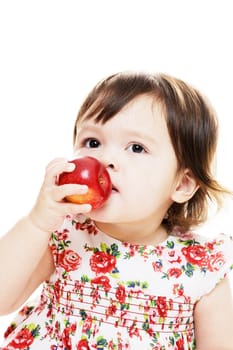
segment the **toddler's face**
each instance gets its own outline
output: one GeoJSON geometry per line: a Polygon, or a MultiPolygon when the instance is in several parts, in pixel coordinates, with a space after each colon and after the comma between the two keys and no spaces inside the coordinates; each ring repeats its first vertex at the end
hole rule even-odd
{"type": "Polygon", "coordinates": [[[138,224],[148,222],[152,223],[156,221],[161,222],[163,216],[167,209],[172,203],[172,196],[176,184],[177,176],[177,160],[171,142],[167,128],[165,119],[159,107],[154,103],[152,98],[148,96],[139,96],[128,104],[128,105],[105,124],[95,123],[93,119],[80,121],[78,125],[76,145],[75,146],[75,156],[92,156],[97,158],[107,167],[114,187],[111,195],[105,206],[101,209],[93,211],[91,214],[94,220],[105,222],[128,224],[138,222],[138,224]]]}

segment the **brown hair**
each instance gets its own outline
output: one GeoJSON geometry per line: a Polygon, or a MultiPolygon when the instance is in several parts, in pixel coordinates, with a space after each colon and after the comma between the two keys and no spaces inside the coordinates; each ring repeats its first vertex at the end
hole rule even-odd
{"type": "Polygon", "coordinates": [[[125,106],[131,101],[138,96],[144,94],[152,96],[156,102],[160,104],[165,116],[169,133],[178,162],[179,169],[189,168],[199,185],[198,189],[192,198],[187,203],[173,203],[169,209],[164,222],[170,232],[175,226],[179,226],[186,231],[191,227],[199,224],[206,220],[208,211],[208,201],[212,200],[220,207],[223,194],[230,193],[214,179],[211,168],[217,145],[218,131],[218,125],[216,115],[212,107],[198,90],[179,79],[163,74],[129,73],[118,73],[107,78],[97,84],[87,97],[83,103],[78,114],[74,130],[74,143],[76,139],[76,130],[79,120],[94,118],[96,123],[105,123],[113,117],[125,106]]]}

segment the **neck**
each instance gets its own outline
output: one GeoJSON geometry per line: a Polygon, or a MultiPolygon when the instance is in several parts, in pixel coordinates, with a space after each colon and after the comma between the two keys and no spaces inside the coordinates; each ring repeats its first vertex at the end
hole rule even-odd
{"type": "Polygon", "coordinates": [[[162,224],[156,226],[156,225],[141,224],[137,225],[123,224],[115,224],[109,223],[95,222],[96,226],[103,232],[107,235],[112,237],[115,239],[126,242],[135,244],[150,245],[154,246],[158,244],[163,242],[168,236],[168,234],[165,228],[162,224]]]}

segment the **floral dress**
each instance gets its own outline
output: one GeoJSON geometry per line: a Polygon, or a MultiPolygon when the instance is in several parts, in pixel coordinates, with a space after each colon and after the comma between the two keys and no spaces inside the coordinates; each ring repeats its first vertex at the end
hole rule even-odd
{"type": "Polygon", "coordinates": [[[74,218],[68,217],[61,228],[52,234],[50,244],[56,268],[50,279],[44,283],[40,298],[34,305],[26,304],[6,331],[2,350],[24,349],[75,350],[165,350],[169,349],[182,350],[195,349],[195,338],[193,314],[195,305],[200,298],[211,291],[227,274],[233,267],[233,242],[231,237],[221,234],[213,240],[190,232],[182,236],[178,230],[157,246],[131,244],[118,241],[99,231],[91,220],[81,215],[74,218]]]}

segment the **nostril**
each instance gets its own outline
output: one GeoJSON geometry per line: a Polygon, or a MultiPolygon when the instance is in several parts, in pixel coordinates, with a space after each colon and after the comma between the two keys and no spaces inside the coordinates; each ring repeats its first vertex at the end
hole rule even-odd
{"type": "Polygon", "coordinates": [[[106,167],[109,168],[114,169],[114,165],[112,164],[110,164],[106,167]]]}

